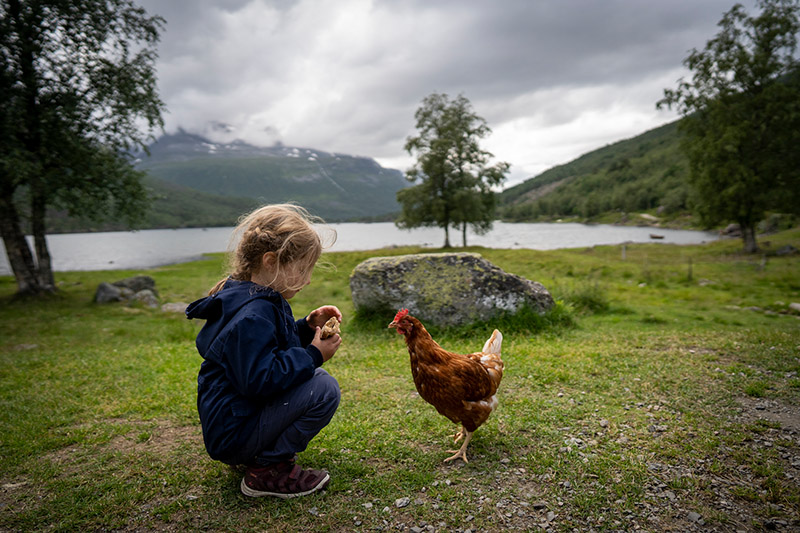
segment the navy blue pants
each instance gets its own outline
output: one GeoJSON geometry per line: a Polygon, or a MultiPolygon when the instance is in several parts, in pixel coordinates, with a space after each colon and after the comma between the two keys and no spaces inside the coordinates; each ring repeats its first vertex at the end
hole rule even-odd
{"type": "Polygon", "coordinates": [[[273,399],[262,409],[255,432],[247,442],[241,452],[239,463],[252,463],[267,464],[289,460],[297,453],[304,451],[309,443],[330,421],[339,405],[340,393],[338,382],[322,368],[317,368],[313,377],[309,380],[273,399]]]}

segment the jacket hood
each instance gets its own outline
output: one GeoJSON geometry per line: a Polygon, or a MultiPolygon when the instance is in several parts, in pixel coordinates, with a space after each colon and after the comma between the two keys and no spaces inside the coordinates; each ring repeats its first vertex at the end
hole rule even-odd
{"type": "Polygon", "coordinates": [[[226,325],[230,322],[240,309],[253,300],[264,299],[283,309],[287,308],[288,304],[280,294],[269,287],[265,287],[249,281],[240,281],[228,279],[222,289],[216,294],[199,299],[189,305],[186,309],[185,313],[188,319],[202,319],[208,321],[197,338],[197,348],[203,356],[210,345],[226,325]]]}

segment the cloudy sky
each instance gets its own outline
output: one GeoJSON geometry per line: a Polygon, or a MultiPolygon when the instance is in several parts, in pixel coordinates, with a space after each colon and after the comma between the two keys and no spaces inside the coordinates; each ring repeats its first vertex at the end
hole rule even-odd
{"type": "MultiPolygon", "coordinates": [[[[238,138],[257,145],[283,144],[375,158],[385,167],[406,170],[414,161],[403,149],[406,137],[415,134],[414,113],[425,96],[435,92],[466,96],[493,131],[481,146],[511,165],[508,186],[612,142],[628,138],[678,118],[673,112],[655,110],[655,102],[686,73],[681,63],[692,48],[702,48],[715,33],[722,14],[733,6],[734,0],[172,0],[137,0],[149,13],[162,15],[167,21],[159,48],[159,84],[161,97],[167,105],[166,130],[171,133],[179,127],[223,142],[238,138]]],[[[741,2],[752,11],[753,0],[741,2]]]]}

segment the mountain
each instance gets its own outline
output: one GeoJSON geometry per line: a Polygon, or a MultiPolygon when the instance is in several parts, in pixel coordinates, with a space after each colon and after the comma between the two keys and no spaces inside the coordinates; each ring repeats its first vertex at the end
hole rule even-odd
{"type": "Polygon", "coordinates": [[[563,218],[574,218],[586,221],[625,222],[629,213],[657,210],[659,216],[667,219],[679,217],[686,210],[688,195],[686,181],[688,162],[680,149],[677,128],[678,120],[632,138],[618,142],[588,153],[568,163],[554,167],[522,183],[503,191],[500,196],[500,213],[503,219],[511,221],[542,221],[563,218]]]}
{"type": "Polygon", "coordinates": [[[136,166],[147,173],[161,194],[168,187],[173,195],[192,192],[196,201],[210,200],[212,204],[203,208],[213,213],[215,198],[228,198],[227,203],[250,206],[291,201],[297,202],[328,221],[336,221],[385,215],[400,210],[395,194],[408,184],[401,171],[381,167],[372,159],[341,154],[334,154],[312,149],[282,146],[258,147],[239,141],[228,143],[215,143],[199,136],[180,131],[176,134],[163,136],[149,147],[150,156],[141,154],[136,166]]]}
{"type": "MultiPolygon", "coordinates": [[[[396,192],[408,185],[401,171],[383,168],[372,159],[286,146],[256,147],[243,142],[215,143],[203,137],[181,131],[172,135],[164,135],[149,147],[150,155],[140,154],[136,167],[147,172],[145,182],[154,201],[141,228],[197,227],[233,225],[240,215],[262,204],[295,201],[328,221],[390,219],[401,209],[396,200],[396,192]]],[[[688,162],[680,150],[676,121],[585,154],[566,164],[559,165],[502,192],[499,197],[499,216],[504,220],[517,222],[569,219],[593,222],[638,222],[635,214],[649,211],[657,215],[662,223],[678,225],[687,209],[688,189],[686,185],[688,162]]],[[[122,224],[110,222],[96,224],[67,218],[63,214],[53,213],[48,226],[53,232],[127,229],[122,224]]]]}

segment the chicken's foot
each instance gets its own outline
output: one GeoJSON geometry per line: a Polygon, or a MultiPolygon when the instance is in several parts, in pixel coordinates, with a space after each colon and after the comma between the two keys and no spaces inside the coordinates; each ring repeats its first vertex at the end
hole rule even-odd
{"type": "Polygon", "coordinates": [[[468,463],[468,459],[466,454],[466,450],[472,436],[472,432],[467,431],[464,427],[460,433],[463,433],[464,441],[461,447],[458,451],[452,450],[448,450],[455,453],[454,455],[444,460],[444,462],[448,462],[460,458],[466,463],[468,463]]]}
{"type": "Polygon", "coordinates": [[[465,428],[462,427],[458,432],[453,435],[452,436],[454,440],[454,444],[458,442],[460,440],[465,436],[466,432],[465,428]]]}

